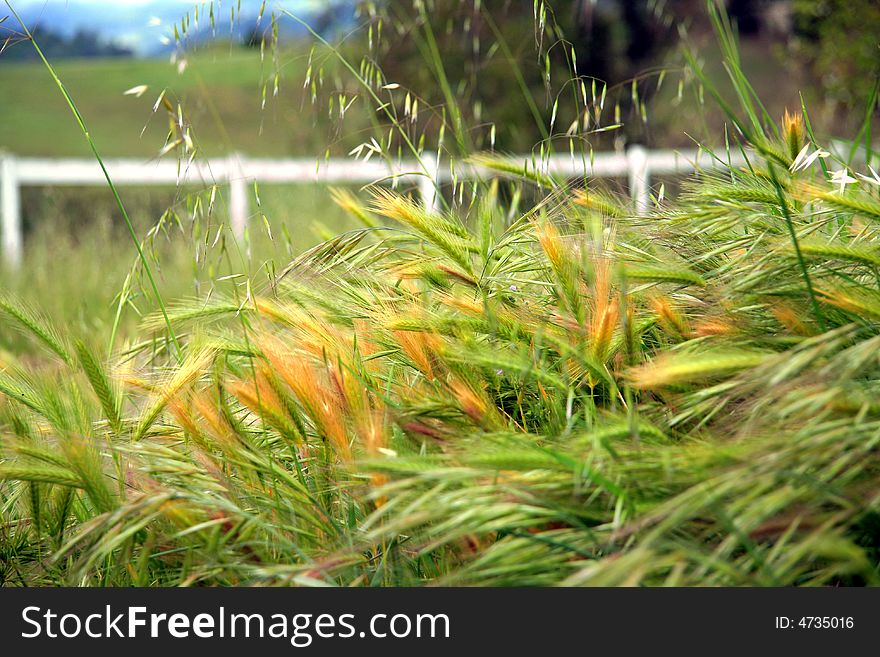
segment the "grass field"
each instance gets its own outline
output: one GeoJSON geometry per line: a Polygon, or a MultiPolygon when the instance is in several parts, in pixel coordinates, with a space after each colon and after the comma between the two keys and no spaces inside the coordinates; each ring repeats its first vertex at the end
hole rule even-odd
{"type": "MultiPolygon", "coordinates": [[[[203,157],[234,151],[246,154],[282,157],[293,153],[318,157],[326,143],[326,133],[313,125],[314,113],[308,104],[299,111],[302,95],[283,84],[278,99],[270,99],[264,111],[260,109],[263,83],[273,74],[270,56],[262,65],[259,50],[213,46],[190,56],[182,73],[165,59],[74,60],[57,62],[58,71],[91,128],[93,138],[103,157],[155,157],[165,140],[169,122],[164,110],[154,114],[152,108],[160,93],[184,107],[203,157]],[[150,89],[139,98],[122,92],[142,83],[150,89]]],[[[25,188],[22,199],[25,228],[25,266],[17,274],[0,267],[0,285],[40,308],[56,321],[84,326],[92,333],[107,333],[114,316],[114,302],[136,258],[109,189],[62,188],[25,188]]],[[[331,203],[326,187],[306,185],[267,185],[249,190],[252,215],[249,245],[230,245],[231,257],[215,253],[213,262],[193,263],[198,239],[186,217],[197,189],[121,187],[121,193],[142,238],[168,209],[184,218],[181,226],[163,233],[154,243],[161,291],[170,298],[205,292],[216,278],[236,272],[259,276],[261,265],[268,260],[282,264],[328,235],[354,227],[355,223],[331,203]],[[267,224],[274,233],[269,240],[267,224]]],[[[0,148],[24,156],[91,157],[89,149],[56,86],[41,63],[0,64],[0,88],[17,90],[15,102],[0,102],[0,148]]],[[[135,326],[137,316],[155,309],[151,295],[139,293],[135,311],[126,313],[123,334],[135,326]]],[[[283,54],[284,76],[302,77],[308,52],[283,54]]],[[[27,349],[17,334],[7,332],[0,336],[0,350],[27,349]]],[[[225,213],[221,191],[220,210],[225,213]]]]}
{"type": "MultiPolygon", "coordinates": [[[[206,155],[232,151],[271,156],[321,154],[327,144],[327,133],[313,126],[314,115],[310,104],[302,105],[301,87],[309,55],[308,48],[282,53],[282,84],[278,98],[272,99],[273,65],[269,53],[261,63],[259,50],[216,46],[191,55],[182,74],[166,59],[65,60],[57,62],[57,69],[87,120],[94,124],[93,137],[103,156],[155,156],[162,146],[168,127],[164,113],[153,114],[151,107],[164,89],[170,99],[180,101],[198,131],[196,136],[206,155]],[[123,92],[141,84],[150,88],[139,98],[123,92]],[[261,111],[262,87],[269,80],[267,108],[261,111]]],[[[15,89],[15,102],[0,102],[0,148],[22,155],[71,156],[88,155],[88,149],[64,102],[41,63],[3,63],[0,58],[0,89],[15,89]]],[[[30,47],[25,42],[14,47],[30,47]]]]}
{"type": "MultiPolygon", "coordinates": [[[[225,292],[249,279],[260,290],[268,280],[267,262],[280,267],[327,236],[355,228],[359,224],[330,201],[329,191],[321,185],[260,186],[260,207],[251,192],[251,215],[247,242],[236,244],[227,231],[223,243],[214,243],[215,235],[197,235],[189,212],[197,190],[121,187],[122,196],[131,209],[137,230],[144,238],[167,209],[179,214],[181,225],[171,225],[149,241],[148,253],[156,268],[160,290],[167,299],[208,294],[215,285],[225,292]],[[215,282],[233,273],[246,276],[215,282]]],[[[22,200],[31,220],[27,228],[24,265],[18,273],[0,267],[0,287],[33,306],[37,306],[55,321],[106,338],[115,315],[115,303],[129,273],[136,268],[136,256],[108,189],[27,189],[22,200]]],[[[141,274],[135,276],[135,294],[126,312],[121,335],[129,335],[136,327],[141,315],[156,310],[155,301],[145,290],[141,274]]],[[[0,332],[0,351],[32,351],[16,332],[0,332]]],[[[218,223],[225,208],[218,208],[218,223]]]]}

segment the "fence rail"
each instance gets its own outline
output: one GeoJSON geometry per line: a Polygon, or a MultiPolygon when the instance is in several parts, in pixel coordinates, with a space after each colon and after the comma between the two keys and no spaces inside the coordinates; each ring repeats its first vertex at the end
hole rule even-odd
{"type": "MultiPolygon", "coordinates": [[[[333,159],[317,162],[313,159],[274,160],[233,155],[223,159],[195,162],[183,167],[173,160],[147,162],[131,159],[106,160],[104,165],[116,185],[171,185],[188,184],[205,185],[224,184],[229,186],[228,206],[231,227],[237,236],[243,235],[250,214],[247,187],[254,181],[264,183],[367,184],[377,182],[405,181],[415,185],[425,206],[436,210],[438,188],[452,180],[452,171],[439,165],[435,154],[425,153],[421,159],[390,164],[382,161],[361,162],[348,159],[333,159]]],[[[713,167],[719,164],[705,151],[650,151],[636,145],[623,153],[597,153],[590,159],[555,154],[538,164],[539,172],[563,178],[626,177],[636,213],[646,212],[650,204],[651,176],[691,172],[698,168],[713,167]]],[[[13,269],[21,265],[23,254],[23,235],[21,213],[20,188],[24,186],[99,186],[107,183],[97,161],[86,159],[53,159],[22,157],[0,152],[0,221],[2,225],[2,260],[13,269]]],[[[454,173],[457,179],[498,176],[498,172],[472,165],[459,165],[454,173]]],[[[508,161],[516,167],[535,170],[530,156],[511,156],[508,161]]],[[[737,153],[730,164],[740,167],[745,161],[737,153]]]]}

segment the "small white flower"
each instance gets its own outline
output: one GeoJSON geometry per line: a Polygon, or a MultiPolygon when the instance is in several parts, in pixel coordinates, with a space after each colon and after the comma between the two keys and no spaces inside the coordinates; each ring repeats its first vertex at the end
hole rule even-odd
{"type": "Polygon", "coordinates": [[[126,90],[122,95],[133,95],[139,97],[143,95],[148,89],[148,85],[139,85],[126,90]]]}
{"type": "Polygon", "coordinates": [[[368,162],[373,155],[379,153],[380,155],[382,151],[381,147],[374,138],[371,138],[371,143],[364,142],[350,151],[347,155],[353,156],[357,159],[361,159],[365,162],[368,162]]]}
{"type": "Polygon", "coordinates": [[[872,176],[866,176],[862,174],[856,173],[856,176],[864,181],[874,185],[880,186],[880,175],[868,164],[868,168],[872,176]]]}
{"type": "Polygon", "coordinates": [[[808,142],[801,150],[796,157],[790,167],[790,171],[795,171],[800,170],[810,148],[810,144],[808,142]]]}
{"type": "Polygon", "coordinates": [[[813,153],[809,153],[809,150],[812,144],[808,143],[801,150],[796,157],[790,168],[792,172],[802,171],[806,169],[810,166],[819,158],[826,158],[831,154],[821,149],[817,148],[813,153]]]}
{"type": "Polygon", "coordinates": [[[834,172],[831,178],[831,182],[840,186],[839,192],[842,193],[845,191],[845,185],[858,182],[857,180],[849,175],[847,169],[841,169],[834,172]]]}

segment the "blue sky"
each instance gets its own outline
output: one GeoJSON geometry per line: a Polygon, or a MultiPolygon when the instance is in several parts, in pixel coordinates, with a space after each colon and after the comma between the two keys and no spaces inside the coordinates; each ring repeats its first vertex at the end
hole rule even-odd
{"type": "MultiPolygon", "coordinates": [[[[170,34],[170,25],[201,4],[200,14],[207,26],[207,3],[190,0],[35,0],[13,0],[13,6],[32,27],[37,21],[52,29],[69,35],[80,29],[89,29],[141,53],[148,53],[162,46],[162,37],[170,34]]],[[[273,8],[281,8],[300,13],[311,13],[319,10],[329,4],[324,0],[266,0],[266,14],[273,8]]],[[[217,26],[228,26],[231,8],[239,6],[238,0],[215,0],[215,14],[218,18],[217,26]]],[[[241,0],[242,16],[256,16],[263,0],[241,0]]]]}

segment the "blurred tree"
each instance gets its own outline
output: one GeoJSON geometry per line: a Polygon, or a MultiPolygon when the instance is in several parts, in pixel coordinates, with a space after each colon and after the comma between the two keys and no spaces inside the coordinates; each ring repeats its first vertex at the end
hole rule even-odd
{"type": "MultiPolygon", "coordinates": [[[[599,126],[613,123],[618,109],[623,126],[617,131],[583,136],[595,148],[609,148],[616,139],[666,145],[676,140],[668,134],[673,124],[680,134],[680,110],[653,106],[660,69],[678,70],[671,54],[678,46],[678,29],[684,26],[695,45],[706,45],[710,61],[717,60],[704,0],[376,0],[360,2],[361,9],[383,25],[383,39],[375,39],[372,57],[389,80],[422,95],[421,109],[456,106],[460,125],[468,127],[462,149],[487,148],[493,135],[498,149],[521,152],[547,139],[552,117],[557,149],[568,149],[566,131],[583,113],[582,81],[589,96],[595,78],[600,92],[607,82],[607,98],[599,126]]],[[[802,88],[808,96],[828,99],[838,112],[817,112],[817,126],[834,130],[833,121],[858,114],[880,71],[880,0],[716,0],[725,4],[743,39],[743,53],[756,65],[763,65],[774,47],[788,54],[784,66],[795,79],[788,87],[779,84],[778,74],[756,75],[758,94],[772,105],[791,102],[791,85],[802,88]]],[[[439,120],[415,122],[418,134],[436,135],[439,120]]],[[[712,112],[701,104],[697,111],[717,128],[712,112]]],[[[669,106],[671,81],[664,90],[664,102],[669,106]]],[[[448,127],[454,127],[455,117],[447,116],[448,127]]],[[[598,126],[592,121],[586,133],[598,126]]]]}
{"type": "Polygon", "coordinates": [[[880,75],[880,2],[876,0],[792,0],[793,23],[792,52],[806,63],[829,100],[843,110],[861,109],[880,75]]]}
{"type": "MultiPolygon", "coordinates": [[[[620,99],[624,115],[638,110],[638,101],[634,105],[629,82],[652,63],[662,61],[667,48],[675,46],[674,25],[668,8],[690,7],[700,0],[672,0],[661,4],[651,0],[560,0],[534,3],[521,0],[416,0],[409,2],[387,0],[383,2],[361,2],[362,11],[382,18],[386,37],[374,56],[388,79],[423,94],[432,106],[448,105],[449,94],[442,91],[444,77],[461,113],[462,123],[473,127],[470,146],[485,147],[491,120],[499,148],[521,151],[544,139],[558,98],[558,121],[554,131],[565,130],[582,107],[580,84],[569,84],[577,75],[590,90],[595,78],[601,91],[604,82],[609,86],[609,105],[620,99]],[[522,101],[524,87],[534,101],[532,108],[522,101]]],[[[614,114],[606,112],[607,124],[614,114]]],[[[637,120],[632,123],[638,133],[637,120]]]]}
{"type": "MultiPolygon", "coordinates": [[[[31,30],[46,56],[54,59],[63,58],[129,57],[133,55],[132,50],[102,38],[95,32],[81,29],[69,37],[38,25],[31,30]]],[[[20,43],[24,38],[20,30],[16,31],[8,30],[9,43],[17,47],[8,47],[3,52],[4,61],[37,60],[38,56],[35,50],[27,43],[20,43]]]]}

